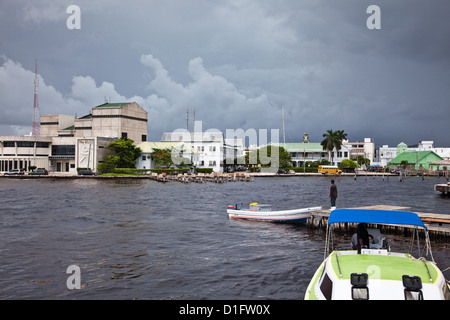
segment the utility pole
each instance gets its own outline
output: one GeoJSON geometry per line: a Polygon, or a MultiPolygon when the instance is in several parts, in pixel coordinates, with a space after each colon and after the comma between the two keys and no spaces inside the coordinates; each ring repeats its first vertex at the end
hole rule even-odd
{"type": "Polygon", "coordinates": [[[32,132],[32,136],[40,136],[40,117],[39,110],[38,97],[38,93],[37,89],[39,84],[39,80],[37,70],[37,59],[35,62],[35,70],[34,91],[34,102],[33,111],[32,132]]]}
{"type": "Polygon", "coordinates": [[[285,142],[286,144],[285,139],[285,121],[284,117],[285,119],[284,114],[284,105],[282,105],[282,112],[283,128],[283,140],[284,144],[283,147],[285,147],[285,142]]]}

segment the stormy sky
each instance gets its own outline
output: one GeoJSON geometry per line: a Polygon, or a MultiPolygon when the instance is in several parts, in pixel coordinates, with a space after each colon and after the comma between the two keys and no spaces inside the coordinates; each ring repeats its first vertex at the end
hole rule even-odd
{"type": "Polygon", "coordinates": [[[38,60],[40,114],[58,113],[83,116],[93,107],[104,103],[106,99],[112,102],[136,101],[149,112],[149,141],[159,141],[163,132],[186,127],[186,109],[189,108],[190,127],[194,116],[202,122],[203,129],[279,129],[282,141],[282,105],[285,112],[286,142],[299,142],[306,131],[312,142],[320,142],[326,129],[345,130],[350,141],[360,141],[367,137],[373,138],[376,145],[416,144],[420,140],[434,140],[437,146],[450,146],[450,0],[129,0],[27,0],[0,0],[0,135],[24,135],[32,131],[34,64],[38,60]],[[377,5],[381,11],[379,22],[382,29],[368,29],[367,22],[373,14],[365,12],[370,5],[377,5]],[[72,15],[66,10],[71,4],[80,7],[80,29],[68,29],[67,21],[72,15]]]}

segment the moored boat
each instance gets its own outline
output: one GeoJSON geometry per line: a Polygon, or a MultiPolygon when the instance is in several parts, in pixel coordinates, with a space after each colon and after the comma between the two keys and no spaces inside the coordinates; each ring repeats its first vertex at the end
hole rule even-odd
{"type": "Polygon", "coordinates": [[[238,208],[238,205],[228,205],[227,212],[229,217],[232,218],[252,220],[274,222],[306,222],[307,219],[310,218],[313,211],[321,210],[322,206],[305,208],[285,210],[277,210],[273,211],[271,205],[263,204],[252,203],[248,208],[238,208]]]}
{"type": "Polygon", "coordinates": [[[360,300],[437,300],[450,299],[449,287],[441,271],[434,261],[427,229],[416,213],[411,212],[374,210],[340,209],[331,212],[328,222],[325,252],[325,259],[315,273],[305,293],[305,300],[343,300],[347,299],[360,300]],[[368,243],[367,248],[363,248],[363,241],[353,244],[353,248],[359,244],[358,250],[331,250],[333,243],[332,230],[335,223],[381,224],[396,225],[414,227],[413,235],[417,235],[417,239],[413,239],[419,246],[419,228],[424,229],[425,239],[425,245],[422,252],[430,256],[433,261],[427,261],[424,257],[414,258],[411,253],[391,252],[383,240],[376,244],[368,243]]]}

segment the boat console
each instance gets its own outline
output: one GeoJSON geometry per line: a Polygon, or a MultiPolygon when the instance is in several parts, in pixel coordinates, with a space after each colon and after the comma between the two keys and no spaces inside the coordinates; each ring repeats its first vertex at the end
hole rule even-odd
{"type": "MultiPolygon", "coordinates": [[[[387,249],[388,247],[387,240],[383,234],[378,229],[368,228],[367,230],[369,234],[369,248],[372,249],[387,249]]],[[[352,250],[356,250],[358,246],[358,242],[357,235],[355,232],[352,237],[351,242],[351,246],[352,250]]]]}

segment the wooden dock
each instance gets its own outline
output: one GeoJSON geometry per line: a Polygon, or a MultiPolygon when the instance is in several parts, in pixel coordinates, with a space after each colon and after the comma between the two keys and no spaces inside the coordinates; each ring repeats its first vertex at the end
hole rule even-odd
{"type": "MultiPolygon", "coordinates": [[[[430,235],[439,236],[450,237],[450,215],[443,214],[427,213],[415,212],[425,224],[430,234],[430,235]]],[[[312,227],[325,228],[331,211],[330,209],[326,209],[313,212],[312,217],[308,220],[307,224],[312,227]]],[[[393,206],[385,205],[373,205],[375,206],[356,207],[347,209],[383,210],[406,211],[411,211],[410,207],[393,206]]],[[[409,229],[410,227],[403,225],[397,225],[393,228],[404,230],[405,228],[409,229]]],[[[346,228],[347,224],[339,226],[342,228],[346,228]]]]}
{"type": "Polygon", "coordinates": [[[247,173],[214,173],[209,174],[202,173],[192,174],[184,173],[186,174],[175,174],[157,173],[133,175],[109,175],[105,176],[101,175],[97,176],[98,175],[22,175],[0,176],[0,178],[9,179],[20,179],[24,180],[35,179],[104,179],[109,180],[146,179],[161,182],[166,182],[173,181],[183,183],[215,183],[238,182],[249,182],[254,181],[254,177],[247,173]]]}
{"type": "Polygon", "coordinates": [[[195,174],[187,174],[169,175],[152,173],[149,178],[162,182],[174,181],[184,183],[207,183],[205,182],[214,183],[239,182],[239,181],[246,182],[254,181],[254,178],[247,173],[217,173],[205,174],[201,173],[195,174]]]}

